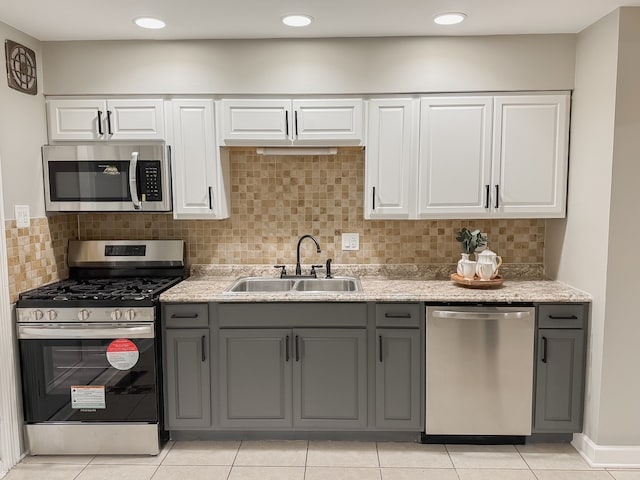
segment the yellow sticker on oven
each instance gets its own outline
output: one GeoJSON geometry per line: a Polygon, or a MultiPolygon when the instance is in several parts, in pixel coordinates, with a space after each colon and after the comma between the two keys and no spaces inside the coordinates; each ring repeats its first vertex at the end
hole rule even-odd
{"type": "Polygon", "coordinates": [[[108,362],[115,368],[119,370],[129,370],[135,366],[139,358],[139,351],[136,345],[130,340],[121,338],[112,341],[107,348],[106,355],[108,362]]]}
{"type": "Polygon", "coordinates": [[[71,407],[74,409],[93,410],[106,408],[105,397],[105,386],[71,386],[71,407]]]}

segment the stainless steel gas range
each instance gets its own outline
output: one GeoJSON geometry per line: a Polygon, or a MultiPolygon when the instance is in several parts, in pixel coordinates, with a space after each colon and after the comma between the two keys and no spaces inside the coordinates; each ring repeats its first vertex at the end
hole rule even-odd
{"type": "Polygon", "coordinates": [[[167,437],[163,421],[159,326],[159,294],[184,279],[184,245],[182,241],[157,241],[70,241],[68,256],[71,278],[22,293],[16,304],[26,440],[31,454],[157,454],[167,437]]]}

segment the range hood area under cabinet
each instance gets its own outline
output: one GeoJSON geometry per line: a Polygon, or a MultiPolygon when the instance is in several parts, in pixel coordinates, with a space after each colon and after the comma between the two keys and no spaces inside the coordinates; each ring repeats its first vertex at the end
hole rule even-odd
{"type": "Polygon", "coordinates": [[[570,98],[568,91],[552,94],[457,96],[424,96],[420,98],[371,99],[368,106],[366,164],[365,219],[497,218],[563,218],[566,213],[566,193],[568,158],[569,106],[570,98]]]}

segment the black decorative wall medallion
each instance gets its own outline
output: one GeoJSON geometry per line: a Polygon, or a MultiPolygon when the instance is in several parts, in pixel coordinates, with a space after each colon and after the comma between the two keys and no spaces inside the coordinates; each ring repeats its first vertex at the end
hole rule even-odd
{"type": "Polygon", "coordinates": [[[6,66],[7,70],[8,86],[21,92],[36,96],[37,90],[36,56],[34,51],[22,45],[10,40],[5,40],[6,66]]]}

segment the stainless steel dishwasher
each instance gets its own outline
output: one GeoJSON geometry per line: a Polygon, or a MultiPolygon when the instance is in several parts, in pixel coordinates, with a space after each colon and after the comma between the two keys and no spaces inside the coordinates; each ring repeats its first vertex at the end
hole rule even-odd
{"type": "Polygon", "coordinates": [[[426,314],[426,404],[425,431],[426,435],[515,436],[530,435],[532,419],[533,359],[535,316],[534,307],[504,307],[482,306],[470,307],[428,306],[426,314]]]}

